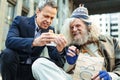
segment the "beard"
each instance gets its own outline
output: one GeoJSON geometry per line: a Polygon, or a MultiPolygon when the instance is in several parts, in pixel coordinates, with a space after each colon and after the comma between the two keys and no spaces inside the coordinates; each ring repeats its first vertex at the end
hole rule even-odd
{"type": "Polygon", "coordinates": [[[89,39],[89,35],[87,31],[86,29],[86,31],[84,30],[83,32],[78,34],[78,35],[74,37],[72,44],[78,45],[82,45],[86,43],[87,43],[88,39],[89,39]]]}

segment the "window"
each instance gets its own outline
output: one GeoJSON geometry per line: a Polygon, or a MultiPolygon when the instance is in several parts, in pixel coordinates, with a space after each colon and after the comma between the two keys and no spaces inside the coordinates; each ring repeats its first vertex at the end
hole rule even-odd
{"type": "Polygon", "coordinates": [[[117,38],[119,36],[117,35],[110,35],[113,37],[117,38]]]}
{"type": "Polygon", "coordinates": [[[106,32],[108,32],[108,29],[106,29],[106,32]]]}
{"type": "Polygon", "coordinates": [[[25,8],[29,8],[29,0],[23,0],[23,5],[25,8]]]}
{"type": "Polygon", "coordinates": [[[23,0],[22,12],[22,16],[27,16],[29,11],[29,0],[23,0]]]}
{"type": "Polygon", "coordinates": [[[105,25],[108,26],[108,24],[105,25]]]}
{"type": "Polygon", "coordinates": [[[15,6],[17,2],[16,0],[7,0],[7,2],[15,6]]]}
{"type": "Polygon", "coordinates": [[[36,9],[38,5],[38,2],[34,2],[34,14],[36,11],[36,9]]]}
{"type": "Polygon", "coordinates": [[[0,1],[0,8],[1,6],[1,0],[0,1]]]}
{"type": "Polygon", "coordinates": [[[118,29],[112,29],[111,32],[118,32],[118,29]]]}
{"type": "Polygon", "coordinates": [[[6,19],[6,23],[11,24],[12,21],[14,16],[14,10],[15,8],[12,4],[8,3],[7,11],[6,16],[7,14],[6,19]]]}
{"type": "Polygon", "coordinates": [[[116,23],[112,24],[109,25],[111,26],[118,26],[118,24],[116,23]]]}
{"type": "Polygon", "coordinates": [[[102,18],[100,18],[100,21],[102,21],[102,18]]]}
{"type": "Polygon", "coordinates": [[[22,11],[22,16],[27,16],[28,14],[29,13],[23,10],[22,11]]]}
{"type": "Polygon", "coordinates": [[[65,4],[65,0],[63,0],[63,4],[65,4]]]}

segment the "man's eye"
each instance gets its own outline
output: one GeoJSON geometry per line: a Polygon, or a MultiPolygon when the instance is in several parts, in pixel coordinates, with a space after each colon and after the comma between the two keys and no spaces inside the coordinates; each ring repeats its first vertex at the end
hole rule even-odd
{"type": "Polygon", "coordinates": [[[77,26],[76,24],[76,27],[80,27],[79,23],[77,26]]]}
{"type": "Polygon", "coordinates": [[[49,18],[49,16],[45,16],[45,18],[49,18]]]}
{"type": "Polygon", "coordinates": [[[51,17],[51,21],[52,20],[55,18],[51,17]]]}
{"type": "Polygon", "coordinates": [[[69,27],[72,29],[73,29],[73,26],[69,27]]]}

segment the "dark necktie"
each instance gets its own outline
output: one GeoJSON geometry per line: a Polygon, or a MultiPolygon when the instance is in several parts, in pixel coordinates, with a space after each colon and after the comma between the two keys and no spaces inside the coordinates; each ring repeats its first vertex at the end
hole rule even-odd
{"type": "Polygon", "coordinates": [[[41,29],[36,28],[38,29],[36,29],[35,38],[39,37],[41,33],[41,29]]]}

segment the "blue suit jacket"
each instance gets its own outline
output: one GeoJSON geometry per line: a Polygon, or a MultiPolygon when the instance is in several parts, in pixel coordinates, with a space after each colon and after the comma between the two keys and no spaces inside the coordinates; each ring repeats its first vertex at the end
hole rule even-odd
{"type": "MultiPolygon", "coordinates": [[[[39,47],[32,47],[32,43],[34,39],[35,29],[35,16],[29,17],[31,18],[21,16],[17,16],[14,20],[10,27],[7,37],[6,42],[6,47],[13,50],[18,51],[16,52],[20,55],[27,55],[33,57],[38,57],[41,53],[45,46],[39,47]]],[[[55,61],[60,61],[61,63],[61,56],[63,55],[60,55],[55,47],[51,46],[48,47],[48,52],[51,59],[55,61]]],[[[41,31],[44,32],[48,32],[49,29],[53,29],[54,31],[54,28],[50,26],[48,29],[44,30],[41,31]]]]}

